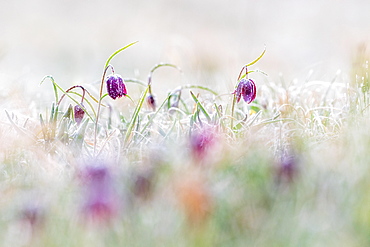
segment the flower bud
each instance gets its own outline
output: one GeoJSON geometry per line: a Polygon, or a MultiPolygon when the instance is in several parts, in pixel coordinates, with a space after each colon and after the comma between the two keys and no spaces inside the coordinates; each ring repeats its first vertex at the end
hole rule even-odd
{"type": "Polygon", "coordinates": [[[156,109],[156,104],[154,96],[151,94],[149,94],[146,99],[147,103],[152,110],[155,111],[156,109]]]}
{"type": "Polygon", "coordinates": [[[113,74],[108,76],[106,81],[107,87],[107,91],[110,97],[113,99],[119,98],[126,95],[127,93],[127,91],[125,86],[124,81],[120,75],[116,74],[113,74]]]}
{"type": "MultiPolygon", "coordinates": [[[[74,108],[74,118],[77,124],[79,125],[81,122],[85,114],[84,110],[80,107],[80,105],[76,105],[74,108]]],[[[83,106],[82,102],[81,104],[83,106]]]]}

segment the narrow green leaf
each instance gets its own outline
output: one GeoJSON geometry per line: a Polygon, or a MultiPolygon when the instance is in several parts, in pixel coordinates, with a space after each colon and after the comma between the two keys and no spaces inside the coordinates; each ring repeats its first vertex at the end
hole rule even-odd
{"type": "Polygon", "coordinates": [[[172,67],[180,71],[181,72],[182,70],[180,68],[173,64],[167,63],[160,63],[156,65],[151,69],[150,73],[152,73],[157,69],[161,67],[167,66],[168,67],[172,67]]]}
{"type": "Polygon", "coordinates": [[[45,124],[41,113],[39,116],[41,128],[44,138],[45,141],[47,138],[47,136],[45,124]]]}
{"type": "Polygon", "coordinates": [[[49,123],[53,123],[54,121],[53,122],[54,118],[55,107],[55,103],[52,103],[51,111],[50,116],[49,123]]]}
{"type": "Polygon", "coordinates": [[[171,96],[172,95],[168,95],[168,96],[163,102],[160,106],[152,116],[146,124],[142,129],[141,131],[141,135],[144,135],[144,132],[147,128],[153,121],[154,119],[160,111],[169,100],[171,96]]]}
{"type": "Polygon", "coordinates": [[[51,112],[50,116],[49,125],[51,129],[51,135],[53,139],[55,137],[55,133],[57,124],[56,119],[57,121],[57,109],[58,107],[53,103],[52,105],[51,112]]]}
{"type": "Polygon", "coordinates": [[[255,114],[254,114],[253,118],[249,121],[247,125],[250,126],[255,122],[258,117],[262,112],[261,110],[259,111],[255,114]]]}
{"type": "Polygon", "coordinates": [[[59,126],[58,131],[57,139],[61,141],[61,142],[66,144],[67,143],[69,139],[68,132],[68,122],[72,121],[68,118],[63,118],[59,126]]]}
{"type": "Polygon", "coordinates": [[[63,118],[61,119],[66,118],[71,119],[73,109],[71,104],[70,104],[67,110],[63,115],[63,118]]]}
{"type": "Polygon", "coordinates": [[[240,80],[244,78],[249,74],[255,72],[261,73],[262,74],[266,76],[267,76],[269,75],[265,72],[261,70],[250,70],[252,71],[247,71],[247,73],[240,77],[237,84],[236,85],[237,88],[239,81],[240,83],[240,80]]]}
{"type": "Polygon", "coordinates": [[[45,76],[42,80],[41,79],[40,85],[45,81],[43,80],[50,79],[53,85],[53,88],[55,96],[55,100],[57,100],[54,102],[58,102],[59,101],[58,97],[57,86],[56,88],[57,83],[56,85],[54,78],[50,75],[45,76]]]}
{"type": "Polygon", "coordinates": [[[10,116],[7,110],[5,110],[6,116],[7,114],[8,119],[11,123],[14,128],[19,134],[23,136],[23,135],[28,137],[33,140],[35,140],[35,138],[33,138],[30,134],[14,123],[14,122],[10,116]]]}
{"type": "Polygon", "coordinates": [[[141,110],[147,94],[149,89],[149,87],[147,87],[147,88],[143,93],[136,107],[129,124],[127,130],[124,140],[124,142],[127,146],[129,140],[130,140],[134,127],[138,118],[138,116],[141,110]]]}
{"type": "Polygon", "coordinates": [[[208,113],[203,106],[199,101],[195,95],[194,95],[192,91],[190,91],[190,93],[193,99],[197,104],[197,105],[199,108],[203,113],[206,117],[209,123],[211,120],[211,118],[208,113]]]}
{"type": "Polygon", "coordinates": [[[263,51],[260,56],[250,63],[244,66],[247,67],[248,67],[254,64],[260,60],[262,58],[266,51],[266,46],[265,46],[263,51]]]}
{"type": "Polygon", "coordinates": [[[87,126],[89,122],[89,121],[88,117],[79,127],[76,131],[73,136],[73,142],[72,144],[75,149],[75,153],[79,153],[81,151],[87,126]]]}
{"type": "Polygon", "coordinates": [[[116,56],[117,54],[131,46],[137,43],[139,41],[135,41],[135,42],[129,44],[119,49],[112,54],[107,60],[105,64],[104,69],[107,68],[107,67],[109,64],[112,58],[116,56]]]}

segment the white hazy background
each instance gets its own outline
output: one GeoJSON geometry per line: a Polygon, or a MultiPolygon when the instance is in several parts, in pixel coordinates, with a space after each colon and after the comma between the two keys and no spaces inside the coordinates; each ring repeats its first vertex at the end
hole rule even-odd
{"type": "MultiPolygon", "coordinates": [[[[337,70],[349,71],[359,44],[370,44],[370,0],[288,0],[284,1],[262,0],[255,1],[249,0],[224,1],[218,0],[154,0],[150,1],[132,0],[110,0],[100,1],[56,0],[52,1],[40,0],[0,0],[0,88],[2,96],[11,93],[8,89],[10,85],[28,89],[40,89],[39,84],[44,75],[53,75],[56,81],[66,88],[75,84],[85,84],[97,82],[102,74],[104,64],[108,56],[117,49],[136,40],[141,41],[112,60],[117,73],[125,77],[136,77],[145,81],[150,67],[160,62],[174,63],[183,69],[183,75],[170,68],[160,69],[153,79],[154,90],[163,92],[182,84],[190,83],[210,86],[214,85],[215,89],[230,91],[242,66],[254,59],[260,54],[266,44],[267,50],[266,55],[255,67],[267,72],[271,81],[283,77],[287,81],[300,77],[304,78],[311,70],[315,72],[316,79],[333,78],[337,70]]],[[[43,87],[53,97],[51,85],[43,87]]]]}

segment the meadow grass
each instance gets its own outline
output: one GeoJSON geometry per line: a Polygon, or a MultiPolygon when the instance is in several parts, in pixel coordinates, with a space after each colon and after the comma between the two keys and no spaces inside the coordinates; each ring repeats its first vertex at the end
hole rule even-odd
{"type": "Polygon", "coordinates": [[[16,109],[6,109],[6,117],[0,125],[1,146],[0,161],[1,168],[0,233],[0,246],[370,246],[370,182],[369,178],[370,118],[368,54],[361,54],[355,62],[351,76],[339,72],[329,81],[308,78],[304,81],[296,80],[290,83],[271,81],[269,77],[256,82],[257,98],[250,104],[243,102],[236,103],[234,92],[218,92],[211,88],[195,84],[177,85],[169,89],[166,99],[158,100],[150,86],[155,83],[154,71],[164,66],[177,67],[171,64],[157,64],[149,73],[148,81],[134,78],[125,78],[126,85],[139,88],[142,94],[112,100],[105,92],[106,71],[113,57],[125,49],[120,49],[106,60],[99,95],[86,94],[82,105],[80,88],[63,89],[52,76],[48,76],[40,88],[54,94],[55,101],[46,106],[37,106],[38,114],[18,115],[16,109]],[[82,123],[75,122],[73,108],[79,104],[85,113],[82,123]],[[148,94],[154,96],[156,106],[147,101],[148,94]],[[50,79],[53,89],[45,81],[50,79]]]}

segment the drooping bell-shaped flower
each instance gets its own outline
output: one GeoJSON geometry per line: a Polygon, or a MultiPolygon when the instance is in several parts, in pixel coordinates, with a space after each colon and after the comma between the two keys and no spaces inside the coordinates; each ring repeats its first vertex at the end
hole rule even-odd
{"type": "Polygon", "coordinates": [[[156,105],[155,96],[154,98],[153,94],[149,94],[146,99],[148,105],[154,112],[156,109],[156,105]]]}
{"type": "MultiPolygon", "coordinates": [[[[79,125],[81,122],[85,114],[84,110],[79,106],[81,105],[76,105],[74,108],[74,118],[77,124],[79,125]]],[[[82,103],[81,104],[83,107],[82,103]]]]}
{"type": "Polygon", "coordinates": [[[123,78],[120,75],[116,74],[112,74],[108,76],[106,80],[107,87],[107,91],[110,97],[113,99],[119,98],[126,95],[127,93],[126,86],[125,86],[123,78]]]}
{"type": "Polygon", "coordinates": [[[239,102],[241,98],[242,96],[244,100],[244,101],[248,103],[248,104],[252,102],[256,97],[256,86],[253,80],[244,78],[242,79],[241,79],[234,93],[235,93],[237,102],[239,102]]]}

